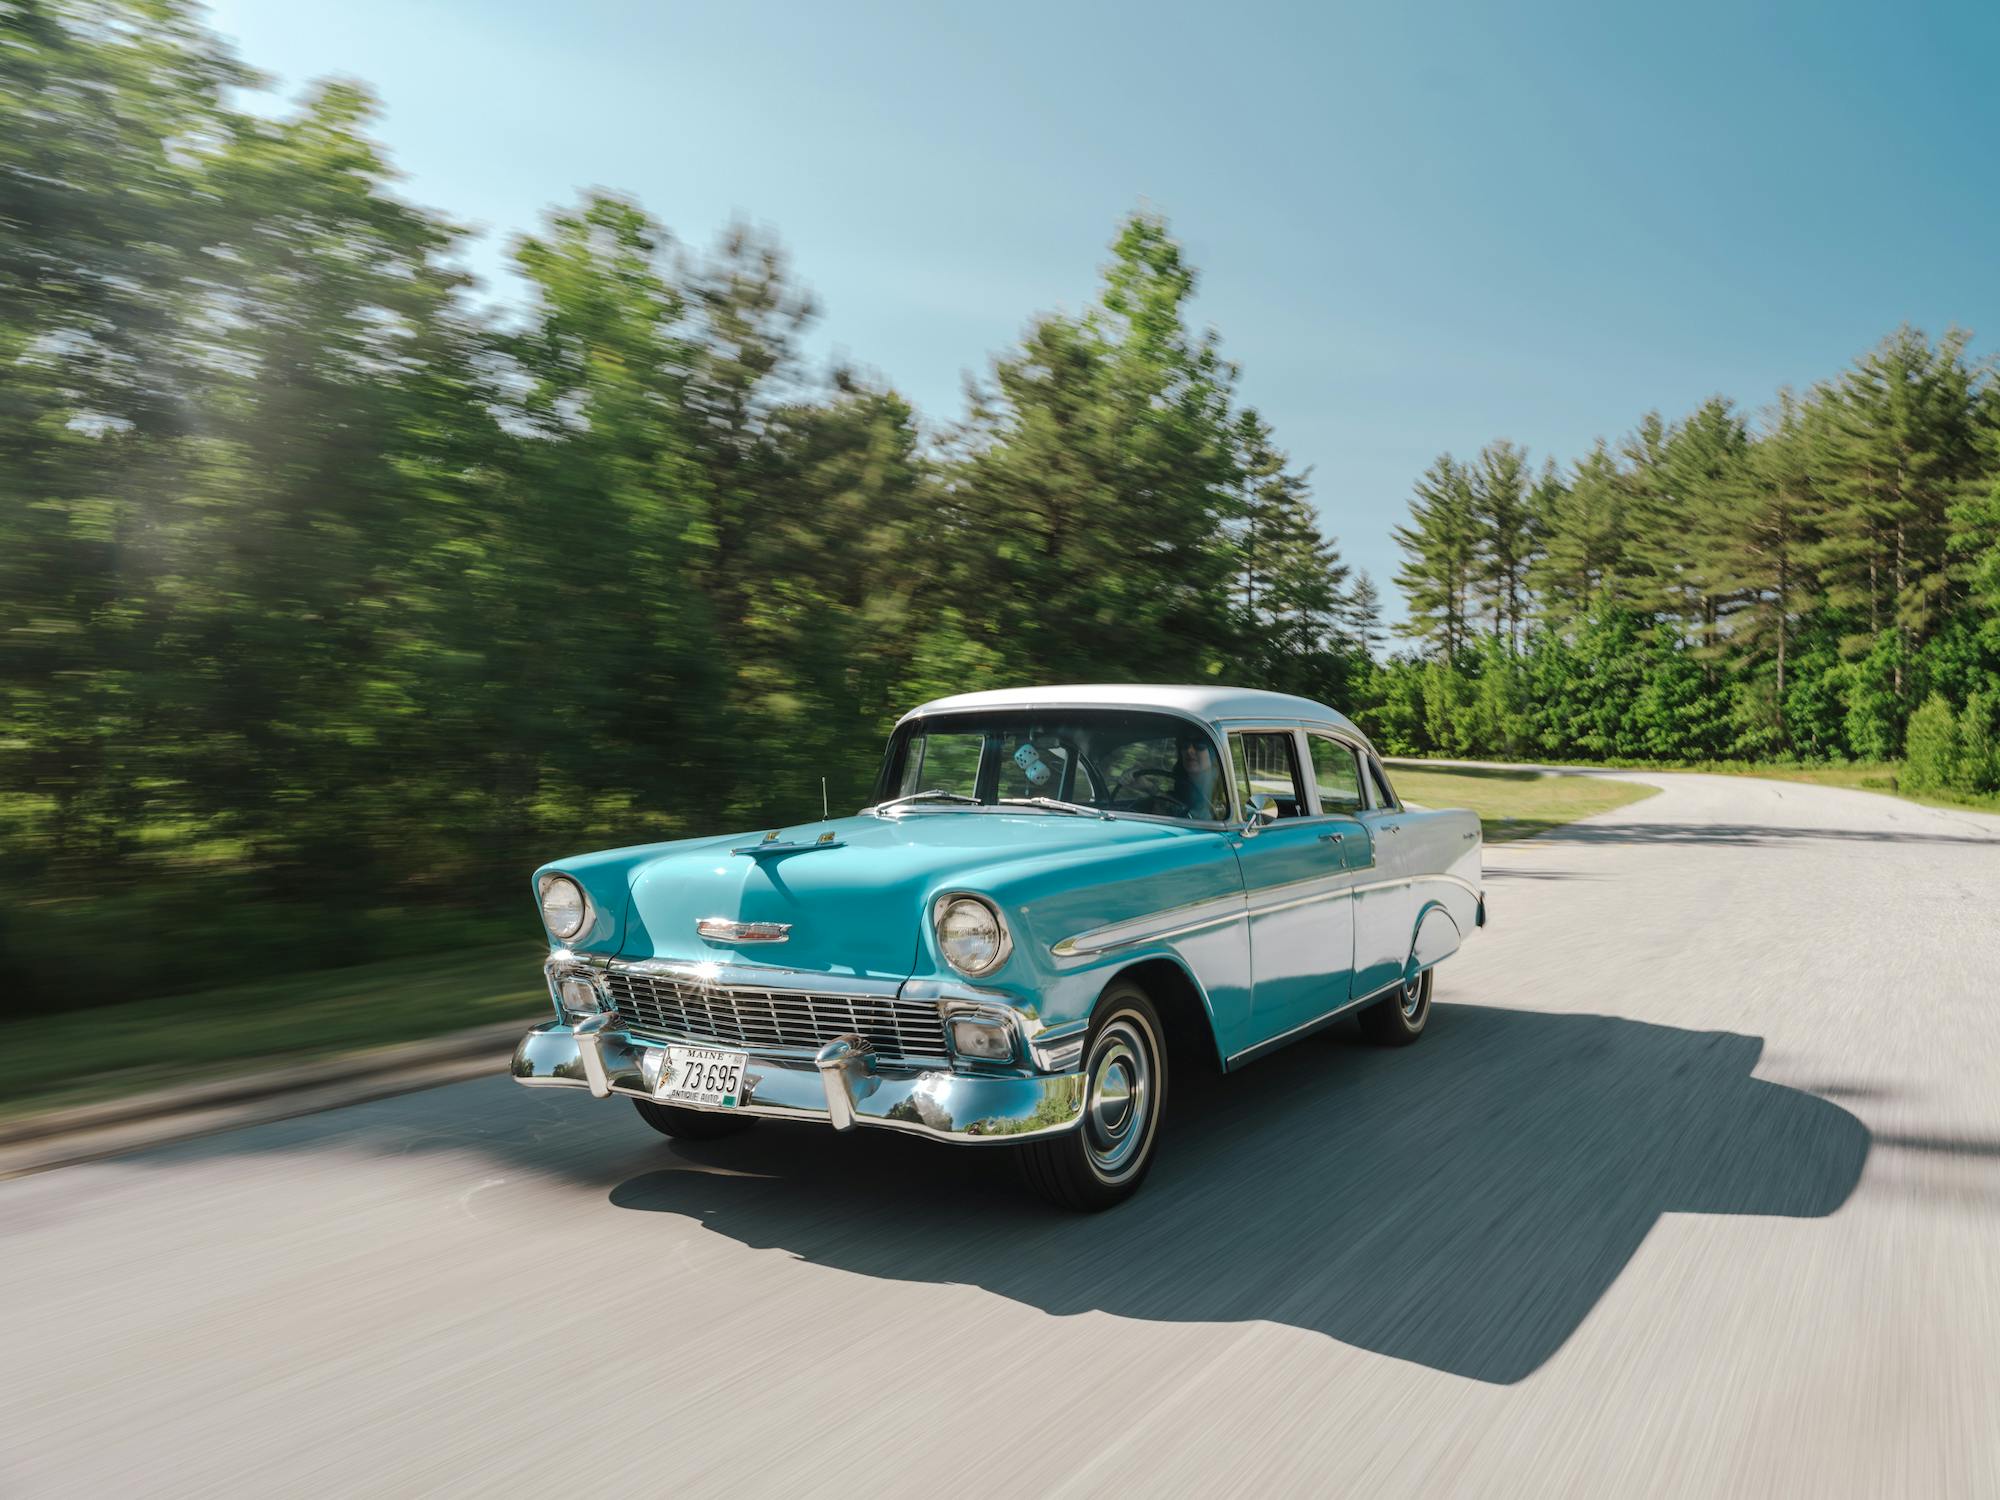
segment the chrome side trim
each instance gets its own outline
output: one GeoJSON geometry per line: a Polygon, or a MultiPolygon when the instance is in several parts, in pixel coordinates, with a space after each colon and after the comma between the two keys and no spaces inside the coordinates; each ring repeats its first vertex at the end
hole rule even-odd
{"type": "Polygon", "coordinates": [[[1463,889],[1476,898],[1483,899],[1483,893],[1463,878],[1445,872],[1437,872],[1378,881],[1352,887],[1356,895],[1369,891],[1400,886],[1416,885],[1429,881],[1441,881],[1453,884],[1463,889]]]}
{"type": "Polygon", "coordinates": [[[1240,890],[1224,896],[1207,898],[1090,929],[1052,944],[1051,953],[1058,958],[1096,955],[1151,940],[1180,935],[1237,920],[1247,912],[1247,900],[1240,890]]]}
{"type": "Polygon", "coordinates": [[[1400,991],[1403,982],[1400,977],[1394,984],[1361,997],[1351,999],[1315,1018],[1233,1054],[1226,1059],[1225,1068],[1232,1067],[1241,1062],[1251,1061],[1269,1051],[1275,1050],[1292,1039],[1322,1027],[1351,1010],[1400,991]]]}
{"type": "Polygon", "coordinates": [[[1031,1043],[1030,1052],[1036,1066],[1045,1072],[1056,1073],[1069,1072],[1080,1065],[1090,1023],[1088,1017],[1073,1022],[1051,1028],[1038,1034],[1031,1043]]]}
{"type": "Polygon", "coordinates": [[[1263,888],[1259,895],[1278,897],[1248,906],[1249,915],[1255,917],[1288,910],[1322,901],[1350,896],[1356,888],[1350,883],[1348,872],[1325,876],[1314,877],[1263,888]],[[1298,892],[1290,896],[1285,892],[1298,892]]]}
{"type": "Polygon", "coordinates": [[[1355,871],[1339,871],[1260,888],[1254,905],[1251,897],[1240,892],[1174,907],[1075,934],[1052,945],[1051,953],[1058,958],[1092,956],[1143,942],[1182,935],[1247,916],[1261,916],[1320,901],[1338,899],[1365,890],[1410,883],[1415,879],[1456,879],[1448,876],[1413,877],[1362,885],[1349,884],[1355,871]]]}

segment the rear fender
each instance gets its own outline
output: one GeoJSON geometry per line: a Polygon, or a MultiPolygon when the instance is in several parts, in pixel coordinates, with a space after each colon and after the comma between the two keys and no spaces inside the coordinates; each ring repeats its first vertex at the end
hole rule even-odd
{"type": "Polygon", "coordinates": [[[1441,902],[1429,901],[1421,910],[1414,929],[1410,955],[1405,967],[1405,979],[1412,978],[1456,952],[1460,945],[1461,935],[1458,925],[1441,902]]]}

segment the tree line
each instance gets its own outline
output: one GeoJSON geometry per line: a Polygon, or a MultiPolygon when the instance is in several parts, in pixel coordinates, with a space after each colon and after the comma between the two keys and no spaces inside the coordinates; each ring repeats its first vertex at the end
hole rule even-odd
{"type": "Polygon", "coordinates": [[[450,912],[501,912],[530,932],[526,874],[539,861],[577,849],[803,819],[865,801],[893,717],[941,692],[1040,680],[1240,678],[1339,699],[1365,677],[1380,604],[1320,532],[1306,478],[1238,392],[1238,371],[1187,313],[1196,275],[1160,218],[1137,213],[1118,228],[1095,299],[1079,314],[1039,316],[984,368],[961,420],[933,424],[867,371],[817,366],[802,350],[815,308],[776,243],[743,227],[694,250],[628,198],[599,192],[557,209],[511,250],[528,295],[517,309],[483,308],[461,263],[465,231],[399,192],[359,86],[322,84],[279,119],[242,107],[255,76],[183,4],[31,0],[0,13],[0,871],[0,965],[9,993],[83,1000],[255,971],[437,948],[450,912]]]}
{"type": "Polygon", "coordinates": [[[1719,759],[1906,760],[1902,782],[1913,790],[1979,795],[2000,789],[2000,400],[1990,366],[1969,360],[1962,331],[1933,341],[1907,326],[1804,395],[1786,392],[1754,420],[1719,396],[1673,424],[1650,412],[1615,448],[1603,442],[1564,471],[1499,440],[1468,462],[1442,455],[1417,484],[1407,523],[1396,530],[1410,615],[1401,630],[1414,646],[1381,673],[1371,714],[1380,737],[1405,752],[1677,761],[1719,759]]]}

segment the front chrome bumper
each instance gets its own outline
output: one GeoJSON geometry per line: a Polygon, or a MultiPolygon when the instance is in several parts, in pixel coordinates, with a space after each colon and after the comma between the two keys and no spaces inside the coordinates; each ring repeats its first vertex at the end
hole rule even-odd
{"type": "MultiPolygon", "coordinates": [[[[742,1104],[724,1113],[825,1122],[843,1131],[858,1125],[896,1129],[953,1142],[1013,1141],[1073,1128],[1082,1114],[1085,1089],[1080,1071],[1037,1075],[985,1075],[880,1062],[862,1037],[849,1035],[828,1043],[816,1056],[777,1056],[749,1049],[742,1104]]],[[[551,1022],[528,1033],[516,1048],[511,1075],[523,1085],[585,1088],[600,1099],[617,1093],[652,1100],[666,1060],[666,1045],[628,1035],[605,1016],[566,1025],[551,1022]]]]}

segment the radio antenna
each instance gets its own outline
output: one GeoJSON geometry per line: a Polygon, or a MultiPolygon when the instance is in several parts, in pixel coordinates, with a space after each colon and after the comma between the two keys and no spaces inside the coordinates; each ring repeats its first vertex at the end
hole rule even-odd
{"type": "Polygon", "coordinates": [[[830,808],[828,800],[827,780],[824,776],[821,778],[822,784],[823,821],[830,818],[830,808]]]}

